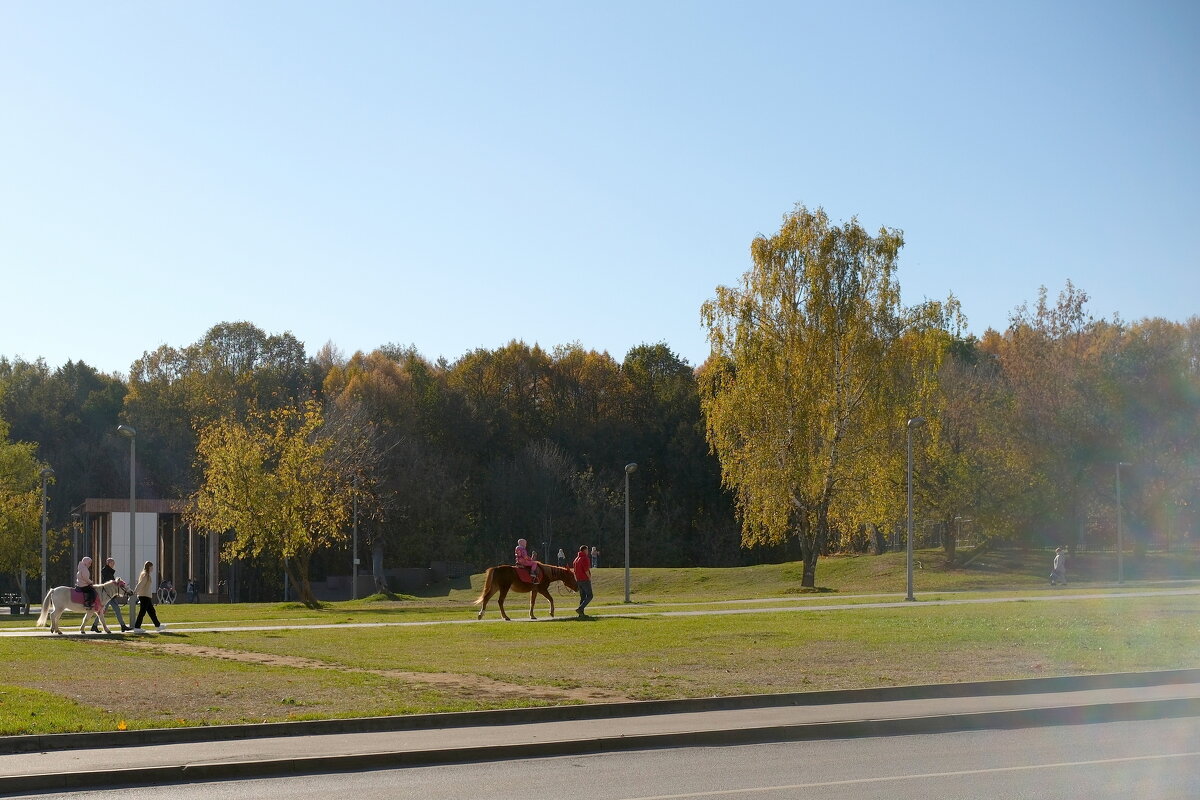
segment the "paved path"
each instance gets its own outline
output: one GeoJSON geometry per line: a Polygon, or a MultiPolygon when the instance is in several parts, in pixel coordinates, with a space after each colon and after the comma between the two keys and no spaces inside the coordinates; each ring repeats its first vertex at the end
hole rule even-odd
{"type": "Polygon", "coordinates": [[[1200,669],[1168,672],[1030,680],[636,704],[632,703],[308,723],[146,731],[80,736],[0,738],[0,794],[151,784],[536,757],[666,747],[854,737],[1039,726],[1200,715],[1200,669]],[[183,736],[195,741],[168,741],[183,736]]]}
{"type": "MultiPolygon", "coordinates": [[[[1014,602],[1064,602],[1086,600],[1200,595],[1200,587],[1135,590],[1099,591],[1084,593],[1048,593],[1040,595],[1021,594],[1008,596],[958,598],[931,600],[851,603],[825,602],[834,598],[774,598],[702,603],[671,603],[660,609],[620,605],[597,606],[588,609],[593,617],[678,617],[800,612],[813,613],[821,611],[987,604],[1014,602]],[[733,603],[743,604],[749,607],[731,608],[712,608],[733,603]],[[680,606],[709,606],[702,609],[680,610],[680,606]],[[792,603],[772,607],[771,603],[792,603]]],[[[169,623],[165,632],[264,631],[294,629],[393,627],[411,627],[462,624],[479,624],[505,622],[495,613],[480,621],[474,618],[348,623],[308,623],[296,618],[276,623],[256,625],[216,625],[209,623],[169,623]]],[[[8,626],[0,627],[0,637],[46,636],[48,627],[36,628],[24,622],[20,627],[8,626]]],[[[536,621],[514,614],[512,622],[551,622],[575,619],[570,612],[551,619],[545,610],[536,621]]],[[[65,635],[79,635],[78,616],[75,623],[59,624],[65,635]]],[[[847,596],[838,600],[879,595],[847,596]]],[[[117,626],[110,626],[116,635],[122,635],[117,626]]],[[[157,633],[151,628],[146,628],[145,634],[157,633]]],[[[937,592],[939,596],[953,593],[937,592]]],[[[123,635],[140,635],[130,632],[123,635]]]]}

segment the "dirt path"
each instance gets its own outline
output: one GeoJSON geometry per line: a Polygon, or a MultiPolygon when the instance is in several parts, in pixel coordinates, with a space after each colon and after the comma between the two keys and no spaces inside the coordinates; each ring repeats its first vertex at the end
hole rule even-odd
{"type": "Polygon", "coordinates": [[[238,651],[214,647],[162,642],[127,642],[123,645],[186,656],[218,659],[277,667],[371,674],[408,683],[421,683],[465,694],[485,694],[491,698],[502,700],[507,699],[537,700],[547,702],[619,702],[633,699],[626,695],[598,688],[583,688],[573,689],[512,684],[473,674],[439,673],[358,668],[301,657],[238,651]]]}

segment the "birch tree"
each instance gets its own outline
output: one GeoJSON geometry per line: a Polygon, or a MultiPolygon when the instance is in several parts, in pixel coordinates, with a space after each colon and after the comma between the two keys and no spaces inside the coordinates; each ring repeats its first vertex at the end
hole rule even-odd
{"type": "Polygon", "coordinates": [[[736,288],[722,286],[701,311],[711,345],[711,357],[701,371],[700,389],[708,439],[721,464],[723,483],[735,493],[744,545],[775,544],[794,534],[798,538],[804,562],[802,586],[815,587],[816,564],[833,530],[871,521],[870,507],[888,494],[880,490],[888,481],[868,482],[873,473],[896,461],[889,448],[903,419],[919,414],[917,397],[930,390],[946,342],[944,306],[935,302],[904,309],[895,273],[904,235],[898,230],[882,228],[873,238],[854,220],[834,227],[823,210],[810,211],[801,205],[783,219],[782,227],[774,236],[758,236],[750,246],[753,265],[736,288]]]}
{"type": "Polygon", "coordinates": [[[44,465],[38,462],[35,455],[35,444],[9,441],[9,425],[0,418],[0,572],[16,575],[23,570],[28,574],[40,574],[40,567],[38,537],[41,508],[41,494],[39,484],[39,474],[44,465]]]}

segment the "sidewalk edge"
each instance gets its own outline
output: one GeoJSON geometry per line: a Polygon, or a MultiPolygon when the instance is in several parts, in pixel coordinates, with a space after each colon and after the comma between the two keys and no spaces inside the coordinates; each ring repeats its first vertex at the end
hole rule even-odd
{"type": "Polygon", "coordinates": [[[609,737],[430,750],[328,755],[281,759],[23,775],[0,777],[0,794],[124,787],[267,777],[497,761],[524,758],[581,755],[671,747],[690,747],[908,735],[1085,724],[1200,716],[1200,698],[1189,698],[969,713],[923,717],[845,721],[609,737]]]}
{"type": "Polygon", "coordinates": [[[1200,683],[1200,669],[1175,670],[950,683],[685,699],[532,707],[528,708],[251,724],[54,734],[40,734],[0,737],[0,754],[55,751],[103,746],[120,747],[197,742],[201,741],[417,730],[440,728],[606,719],[635,716],[760,708],[978,696],[1000,696],[1037,693],[1200,683]]]}

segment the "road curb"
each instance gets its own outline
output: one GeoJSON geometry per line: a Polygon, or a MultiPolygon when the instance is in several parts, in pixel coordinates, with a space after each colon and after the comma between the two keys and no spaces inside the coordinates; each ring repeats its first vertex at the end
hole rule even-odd
{"type": "Polygon", "coordinates": [[[795,706],[822,705],[981,696],[994,696],[1200,683],[1200,668],[1162,671],[1050,677],[756,695],[535,707],[515,709],[254,724],[14,736],[0,737],[0,755],[102,747],[118,747],[297,736],[389,732],[448,728],[609,719],[634,716],[795,706]]]}
{"type": "Polygon", "coordinates": [[[689,747],[892,736],[1085,724],[1200,716],[1200,698],[1189,698],[997,711],[889,719],[879,719],[680,732],[424,750],[345,754],[266,760],[36,774],[0,777],[0,794],[126,787],[238,779],[278,777],[319,773],[471,763],[539,757],[569,756],[673,747],[689,747]]]}

